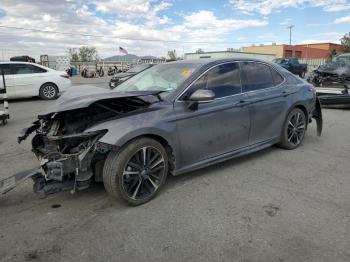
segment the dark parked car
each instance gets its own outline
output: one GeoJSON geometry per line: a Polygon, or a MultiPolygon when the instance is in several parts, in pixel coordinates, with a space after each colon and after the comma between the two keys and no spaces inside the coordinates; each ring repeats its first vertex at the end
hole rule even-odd
{"type": "Polygon", "coordinates": [[[26,62],[35,63],[35,59],[31,57],[27,56],[15,56],[17,57],[12,57],[11,56],[10,61],[19,62],[26,62]]]}
{"type": "Polygon", "coordinates": [[[307,71],[307,65],[305,64],[300,64],[298,59],[296,58],[279,58],[281,59],[276,59],[273,61],[286,69],[296,75],[298,75],[302,78],[304,78],[307,71]]]}
{"type": "Polygon", "coordinates": [[[32,140],[33,153],[41,160],[42,173],[36,173],[33,178],[35,192],[52,193],[67,189],[80,190],[89,187],[91,181],[103,181],[106,189],[111,195],[118,197],[133,205],[138,205],[149,201],[163,186],[168,174],[177,175],[266,148],[276,144],[287,149],[294,149],[302,143],[309,123],[313,116],[317,121],[318,136],[322,130],[322,119],[321,110],[312,85],[276,65],[256,60],[244,59],[211,60],[202,59],[179,61],[157,65],[131,78],[120,85],[117,90],[109,90],[98,88],[74,88],[61,97],[29,127],[22,131],[19,142],[23,140],[32,132],[36,133],[32,140]]]}
{"type": "Polygon", "coordinates": [[[327,107],[344,108],[350,108],[350,96],[349,92],[350,84],[350,54],[343,54],[341,55],[335,56],[331,62],[320,66],[312,72],[308,78],[308,81],[317,87],[317,94],[320,100],[322,105],[327,107]]]}
{"type": "Polygon", "coordinates": [[[111,89],[113,89],[120,84],[131,77],[153,66],[155,64],[140,64],[134,66],[125,72],[118,73],[114,75],[110,81],[109,85],[111,89]]]}

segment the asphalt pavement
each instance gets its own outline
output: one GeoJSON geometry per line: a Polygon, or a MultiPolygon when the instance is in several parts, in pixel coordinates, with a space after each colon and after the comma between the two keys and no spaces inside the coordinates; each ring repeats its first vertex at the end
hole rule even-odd
{"type": "MultiPolygon", "coordinates": [[[[177,177],[169,177],[164,188],[157,197],[147,204],[137,207],[131,207],[111,199],[105,191],[102,184],[97,184],[90,188],[72,195],[68,192],[43,197],[32,192],[32,181],[27,181],[9,193],[0,197],[0,261],[192,261],[344,261],[350,261],[350,177],[349,172],[350,134],[350,111],[324,109],[324,131],[321,137],[316,136],[315,122],[311,124],[302,146],[295,150],[288,151],[274,147],[243,157],[177,177]]],[[[6,126],[0,126],[0,178],[37,166],[38,162],[30,151],[30,138],[18,146],[17,136],[21,129],[33,121],[38,113],[53,102],[33,99],[10,101],[11,118],[6,126]]],[[[103,87],[107,85],[108,79],[99,81],[76,78],[75,83],[93,83],[103,87]]]]}

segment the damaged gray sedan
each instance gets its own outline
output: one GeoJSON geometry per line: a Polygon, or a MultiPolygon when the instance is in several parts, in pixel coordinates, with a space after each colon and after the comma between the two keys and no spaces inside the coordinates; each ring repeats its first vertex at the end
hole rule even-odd
{"type": "Polygon", "coordinates": [[[157,194],[164,184],[168,174],[177,175],[249,153],[277,144],[285,149],[294,149],[302,143],[309,123],[315,117],[318,127],[318,135],[322,130],[322,114],[313,86],[276,65],[256,60],[239,59],[211,60],[195,60],[181,61],[158,65],[146,70],[121,84],[116,91],[93,87],[74,87],[73,91],[67,92],[60,98],[28,128],[24,129],[19,137],[19,143],[33,133],[32,150],[39,160],[41,165],[40,172],[23,173],[25,177],[31,176],[34,181],[34,192],[54,193],[65,190],[77,191],[88,188],[93,181],[102,181],[108,193],[133,205],[137,205],[147,202],[157,194]]]}

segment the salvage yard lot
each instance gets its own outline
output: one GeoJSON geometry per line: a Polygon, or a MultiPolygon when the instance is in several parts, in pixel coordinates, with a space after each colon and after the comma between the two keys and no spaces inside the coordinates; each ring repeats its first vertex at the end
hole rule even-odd
{"type": "MultiPolygon", "coordinates": [[[[164,189],[153,201],[138,207],[130,207],[115,201],[108,196],[101,183],[91,188],[73,195],[66,192],[45,197],[32,193],[32,182],[28,181],[8,194],[0,197],[0,261],[167,261],[171,260],[184,261],[350,261],[350,203],[349,199],[350,185],[349,164],[350,144],[350,111],[324,109],[324,133],[320,138],[316,136],[315,122],[310,126],[302,146],[291,152],[274,147],[254,154],[177,177],[169,177],[164,189]]],[[[33,99],[9,102],[11,117],[7,126],[0,126],[0,178],[37,166],[38,162],[30,151],[30,138],[21,145],[17,145],[17,133],[35,119],[36,115],[52,102],[33,99]]],[[[84,80],[100,86],[107,86],[108,78],[84,80]]]]}

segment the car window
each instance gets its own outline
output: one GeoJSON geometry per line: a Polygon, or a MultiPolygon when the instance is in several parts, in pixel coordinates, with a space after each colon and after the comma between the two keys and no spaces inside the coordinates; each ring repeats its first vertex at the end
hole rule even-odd
{"type": "Polygon", "coordinates": [[[261,63],[249,62],[242,62],[241,66],[242,86],[243,92],[246,92],[258,90],[267,88],[272,87],[275,85],[272,76],[271,72],[270,67],[266,65],[261,63]]]}
{"type": "Polygon", "coordinates": [[[190,89],[186,93],[181,99],[187,100],[196,90],[201,89],[208,89],[213,91],[216,98],[219,98],[241,93],[241,85],[239,63],[226,63],[228,64],[223,64],[215,67],[210,70],[200,78],[191,85],[190,89]]]}
{"type": "Polygon", "coordinates": [[[275,70],[276,69],[271,68],[271,71],[275,86],[276,85],[277,85],[281,84],[284,80],[285,79],[281,76],[282,75],[275,70]]]}
{"type": "Polygon", "coordinates": [[[46,70],[33,65],[27,64],[11,64],[12,74],[26,74],[41,73],[46,72],[46,70]]]}
{"type": "Polygon", "coordinates": [[[212,90],[217,98],[228,96],[241,93],[241,89],[240,70],[238,63],[229,63],[227,64],[220,65],[212,69],[208,72],[207,81],[207,89],[212,90]]]}
{"type": "Polygon", "coordinates": [[[48,71],[44,69],[37,66],[31,65],[28,66],[32,69],[32,73],[44,73],[48,71]]]}
{"type": "MultiPolygon", "coordinates": [[[[9,75],[10,73],[10,65],[8,64],[0,64],[0,68],[3,69],[4,73],[4,75],[9,75]]],[[[1,70],[0,73],[1,75],[1,70]]]]}
{"type": "Polygon", "coordinates": [[[138,65],[134,66],[128,70],[127,71],[127,72],[132,73],[137,73],[142,71],[150,67],[151,67],[151,66],[147,64],[142,64],[144,65],[138,65]]]}
{"type": "Polygon", "coordinates": [[[11,64],[12,72],[12,74],[30,74],[32,73],[32,69],[26,64],[11,64]]]}

